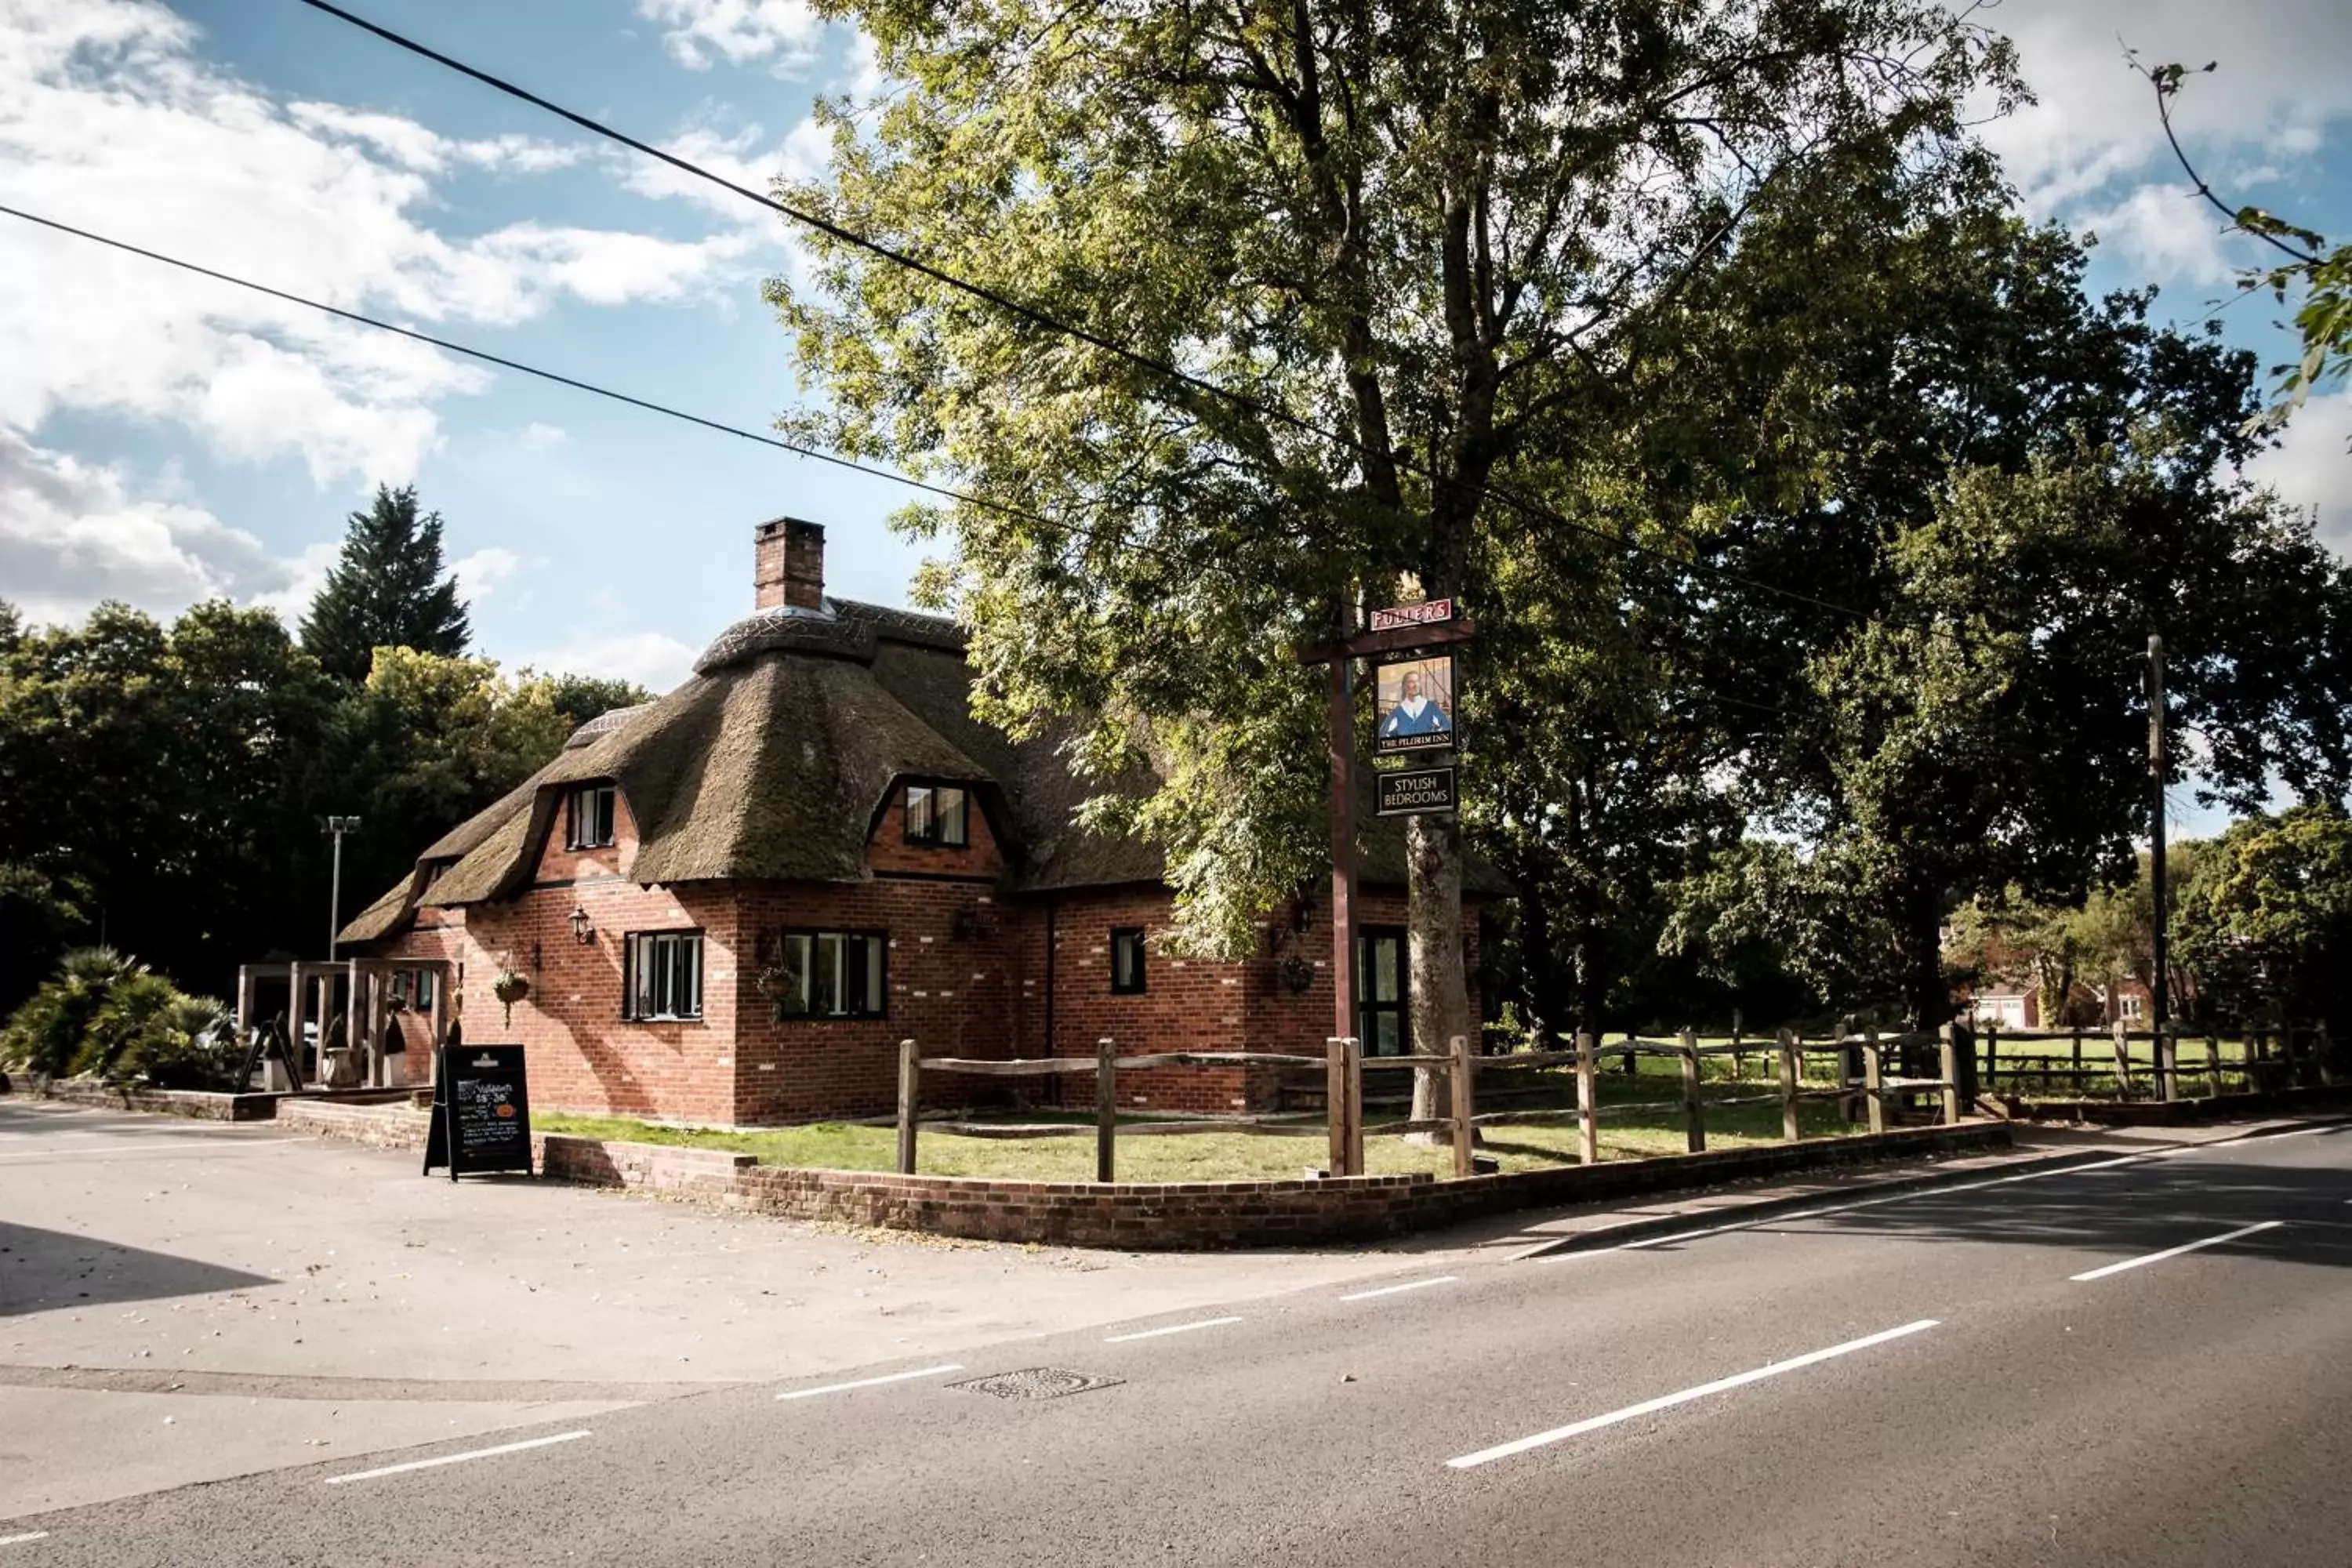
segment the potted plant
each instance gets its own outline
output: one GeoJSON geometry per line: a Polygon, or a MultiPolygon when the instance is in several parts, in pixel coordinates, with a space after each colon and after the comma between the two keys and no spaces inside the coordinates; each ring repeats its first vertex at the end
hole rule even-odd
{"type": "Polygon", "coordinates": [[[527,977],[510,969],[500,971],[492,983],[492,993],[504,1007],[506,1026],[511,1027],[511,1011],[515,1004],[527,998],[532,989],[527,977]]]}

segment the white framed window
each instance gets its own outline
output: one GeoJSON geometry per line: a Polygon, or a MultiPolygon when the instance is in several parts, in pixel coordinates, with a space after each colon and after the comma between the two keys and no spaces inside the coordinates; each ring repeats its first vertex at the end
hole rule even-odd
{"type": "Polygon", "coordinates": [[[2144,1016],[2146,998],[2137,994],[2126,994],[2120,998],[2120,1013],[2123,1019],[2129,1021],[2139,1021],[2144,1016]]]}
{"type": "Polygon", "coordinates": [[[585,784],[574,790],[570,801],[568,847],[575,849],[611,846],[614,842],[616,790],[610,783],[585,784]]]}
{"type": "Polygon", "coordinates": [[[1111,967],[1111,991],[1118,994],[1139,994],[1147,992],[1146,933],[1142,927],[1114,928],[1110,934],[1111,967]]]}
{"type": "Polygon", "coordinates": [[[627,1016],[639,1020],[698,1020],[702,1015],[702,978],[703,936],[698,931],[633,933],[627,938],[628,972],[626,976],[627,1016]]]}
{"type": "Polygon", "coordinates": [[[782,1016],[814,1018],[887,1018],[887,935],[880,931],[786,931],[781,933],[779,961],[782,975],[772,999],[782,1016]]]}
{"type": "Polygon", "coordinates": [[[961,848],[969,845],[969,794],[962,786],[943,784],[908,784],[906,791],[905,837],[908,843],[961,848]]]}

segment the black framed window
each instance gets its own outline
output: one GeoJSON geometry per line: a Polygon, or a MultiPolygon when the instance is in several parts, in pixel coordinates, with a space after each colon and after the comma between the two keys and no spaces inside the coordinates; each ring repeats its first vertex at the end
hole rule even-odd
{"type": "Polygon", "coordinates": [[[1406,934],[1402,927],[1366,926],[1359,928],[1356,954],[1358,1032],[1365,1058],[1407,1054],[1410,1047],[1407,999],[1406,934]]]}
{"type": "Polygon", "coordinates": [[[940,847],[961,847],[969,846],[969,794],[963,786],[944,784],[908,784],[905,809],[905,838],[908,843],[940,847]]]}
{"type": "Polygon", "coordinates": [[[610,783],[583,785],[574,790],[570,800],[568,847],[575,849],[612,846],[614,839],[616,790],[610,783]]]}
{"type": "Polygon", "coordinates": [[[1145,932],[1142,927],[1115,928],[1110,934],[1111,992],[1122,994],[1143,994],[1147,989],[1147,966],[1145,932]]]}
{"type": "Polygon", "coordinates": [[[887,1016],[887,934],[882,931],[787,931],[781,933],[778,960],[782,976],[772,998],[783,1016],[816,1018],[882,1018],[887,1016]]]}
{"type": "Polygon", "coordinates": [[[702,1016],[703,936],[698,931],[631,932],[626,941],[627,966],[625,994],[628,999],[627,1016],[639,1020],[693,1020],[702,1016]]]}

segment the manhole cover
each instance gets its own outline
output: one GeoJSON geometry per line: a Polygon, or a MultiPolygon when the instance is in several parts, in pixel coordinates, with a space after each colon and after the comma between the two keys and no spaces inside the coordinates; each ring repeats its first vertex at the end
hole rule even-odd
{"type": "Polygon", "coordinates": [[[997,1373],[956,1384],[950,1386],[1008,1399],[1037,1400],[1056,1398],[1122,1384],[1126,1380],[1086,1374],[1060,1369],[1042,1367],[997,1373]]]}

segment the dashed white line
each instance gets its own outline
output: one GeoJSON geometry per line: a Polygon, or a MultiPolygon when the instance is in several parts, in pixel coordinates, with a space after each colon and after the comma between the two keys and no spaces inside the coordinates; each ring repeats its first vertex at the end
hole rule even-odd
{"type": "Polygon", "coordinates": [[[784,1392],[774,1396],[781,1401],[791,1401],[835,1393],[897,1383],[962,1370],[962,1363],[943,1363],[939,1365],[812,1388],[784,1392]]]}
{"type": "Polygon", "coordinates": [[[0,1546],[26,1542],[47,1538],[49,1533],[45,1531],[38,1531],[0,1537],[0,1546]]]}
{"type": "Polygon", "coordinates": [[[1341,1296],[1338,1299],[1343,1302],[1353,1302],[1399,1293],[1420,1289],[1455,1281],[1458,1276],[1441,1276],[1392,1285],[1341,1296]]]}
{"type": "Polygon", "coordinates": [[[1938,1326],[1938,1320],[1923,1320],[1780,1362],[1550,1430],[1448,1460],[1448,1468],[1467,1469],[1574,1437],[1601,1428],[1899,1339],[1938,1326]]]}
{"type": "Polygon", "coordinates": [[[324,1485],[341,1485],[564,1443],[592,1436],[588,1430],[583,1429],[474,1450],[327,1478],[324,1485]]]}
{"type": "Polygon", "coordinates": [[[1236,1315],[1214,1319],[1205,1320],[1125,1334],[1107,1336],[1103,1343],[1118,1343],[1197,1331],[1239,1322],[1243,1320],[1236,1315]]]}
{"type": "Polygon", "coordinates": [[[2279,1226],[2285,1222],[2273,1220],[2263,1222],[2071,1276],[2069,1280],[2076,1282],[2090,1281],[2228,1242],[2279,1226]]]}

